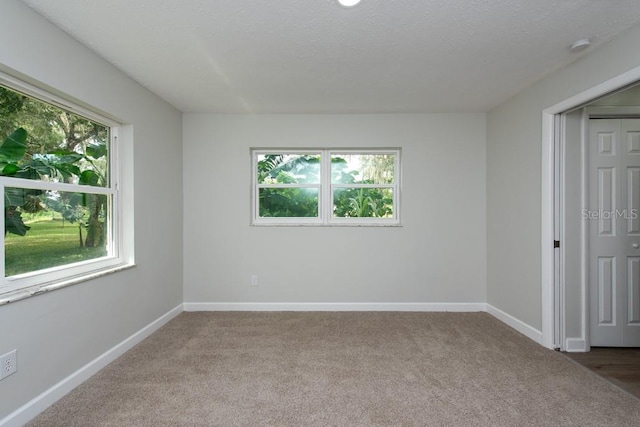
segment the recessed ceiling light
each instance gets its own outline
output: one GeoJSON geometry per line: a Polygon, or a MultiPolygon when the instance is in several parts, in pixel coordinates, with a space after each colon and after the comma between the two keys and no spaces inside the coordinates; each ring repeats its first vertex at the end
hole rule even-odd
{"type": "Polygon", "coordinates": [[[588,39],[581,39],[575,42],[574,42],[570,48],[571,52],[579,52],[586,49],[587,48],[591,45],[591,41],[588,39]]]}
{"type": "Polygon", "coordinates": [[[353,7],[357,5],[362,1],[360,0],[338,0],[339,4],[344,7],[348,8],[353,7]]]}

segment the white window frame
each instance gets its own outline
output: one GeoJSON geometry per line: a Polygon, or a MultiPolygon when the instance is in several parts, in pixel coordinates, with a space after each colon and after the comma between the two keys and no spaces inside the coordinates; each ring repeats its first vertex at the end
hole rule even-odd
{"type": "Polygon", "coordinates": [[[250,148],[251,158],[252,181],[251,188],[251,225],[258,226],[400,226],[401,164],[401,148],[328,148],[290,149],[276,148],[272,149],[264,148],[250,148]],[[320,156],[320,184],[258,184],[257,179],[257,168],[258,156],[268,154],[304,154],[320,156]],[[394,155],[394,182],[390,184],[335,184],[331,182],[331,155],[385,154],[394,155]],[[391,188],[393,195],[393,216],[389,218],[363,218],[357,217],[337,218],[333,216],[333,193],[336,188],[391,188]],[[290,217],[264,218],[259,216],[259,188],[318,188],[318,217],[290,217]]]}
{"type": "MultiPolygon", "coordinates": [[[[0,176],[0,191],[4,194],[5,188],[9,187],[83,193],[110,196],[109,212],[107,216],[109,234],[108,238],[107,255],[102,257],[21,274],[5,278],[5,254],[4,237],[0,247],[0,305],[27,297],[70,285],[134,266],[132,250],[125,246],[121,222],[122,208],[120,201],[120,160],[118,154],[118,136],[121,124],[98,113],[49,92],[0,72],[0,84],[18,92],[96,122],[109,128],[108,154],[109,158],[109,186],[103,187],[5,177],[0,176]]],[[[4,196],[0,202],[0,207],[4,212],[4,196]]],[[[4,226],[4,214],[1,220],[4,226]]]]}

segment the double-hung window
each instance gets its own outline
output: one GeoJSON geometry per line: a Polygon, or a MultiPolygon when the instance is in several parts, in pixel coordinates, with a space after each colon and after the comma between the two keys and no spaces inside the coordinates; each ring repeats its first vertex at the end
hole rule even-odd
{"type": "Polygon", "coordinates": [[[0,75],[0,186],[4,195],[2,204],[4,230],[3,243],[0,247],[2,261],[0,265],[0,300],[20,292],[31,294],[41,292],[44,285],[52,288],[111,270],[117,266],[123,265],[118,222],[118,171],[116,157],[118,125],[110,120],[58,97],[4,75],[0,75]]]}
{"type": "Polygon", "coordinates": [[[252,224],[257,225],[398,225],[400,216],[400,149],[308,149],[302,150],[252,149],[253,184],[252,189],[252,224]]]}

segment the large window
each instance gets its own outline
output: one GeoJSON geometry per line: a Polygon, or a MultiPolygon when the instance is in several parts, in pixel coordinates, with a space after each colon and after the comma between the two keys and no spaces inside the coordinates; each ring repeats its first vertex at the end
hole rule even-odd
{"type": "Polygon", "coordinates": [[[121,264],[118,219],[118,183],[116,145],[118,127],[109,120],[64,100],[6,76],[0,76],[0,183],[4,196],[2,204],[4,229],[0,268],[0,296],[36,286],[53,285],[75,280],[110,269],[121,264]]]}
{"type": "Polygon", "coordinates": [[[400,159],[400,149],[381,150],[349,149],[272,150],[254,149],[252,153],[253,182],[252,189],[252,222],[256,225],[399,225],[400,159]]]}

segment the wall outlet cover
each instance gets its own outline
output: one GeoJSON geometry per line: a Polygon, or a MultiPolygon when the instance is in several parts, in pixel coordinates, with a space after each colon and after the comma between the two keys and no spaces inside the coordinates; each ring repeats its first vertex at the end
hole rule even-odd
{"type": "Polygon", "coordinates": [[[0,380],[5,378],[11,375],[17,371],[17,350],[15,349],[1,356],[0,357],[0,380]]]}

